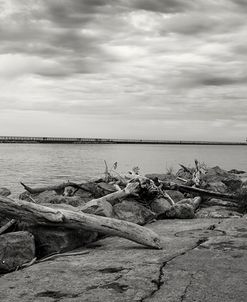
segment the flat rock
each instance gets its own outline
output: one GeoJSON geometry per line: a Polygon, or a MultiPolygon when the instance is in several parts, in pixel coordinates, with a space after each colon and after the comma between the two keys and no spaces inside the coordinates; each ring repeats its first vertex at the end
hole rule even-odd
{"type": "MultiPolygon", "coordinates": [[[[32,234],[28,232],[24,231],[8,233],[0,235],[0,274],[3,273],[12,271],[26,263],[31,261],[35,256],[35,247],[34,238],[32,234]]],[[[1,285],[1,279],[0,282],[1,285]]]]}
{"type": "Polygon", "coordinates": [[[148,301],[189,302],[193,301],[204,302],[245,302],[247,293],[246,280],[247,269],[246,265],[247,257],[247,245],[246,241],[247,231],[245,218],[224,220],[220,219],[168,220],[153,223],[148,227],[159,233],[162,239],[163,250],[155,250],[146,248],[140,245],[121,238],[111,237],[98,241],[89,247],[74,251],[73,255],[66,254],[56,255],[48,260],[36,264],[22,270],[5,275],[0,278],[0,295],[3,302],[23,301],[28,302],[57,301],[61,302],[108,301],[117,302],[148,301]]]}

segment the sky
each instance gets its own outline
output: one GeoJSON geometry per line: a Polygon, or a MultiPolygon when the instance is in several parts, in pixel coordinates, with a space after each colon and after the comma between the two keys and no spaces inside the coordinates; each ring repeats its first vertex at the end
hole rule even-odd
{"type": "Polygon", "coordinates": [[[246,141],[247,131],[247,0],[69,0],[0,0],[0,135],[121,138],[240,141],[246,141]]]}

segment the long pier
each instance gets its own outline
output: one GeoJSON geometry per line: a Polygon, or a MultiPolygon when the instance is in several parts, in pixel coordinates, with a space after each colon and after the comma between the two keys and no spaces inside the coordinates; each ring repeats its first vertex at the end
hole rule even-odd
{"type": "Polygon", "coordinates": [[[96,138],[77,138],[55,137],[38,137],[16,136],[0,136],[0,143],[40,143],[45,144],[43,143],[50,144],[167,144],[172,145],[170,144],[183,145],[243,145],[247,146],[247,142],[236,142],[202,141],[195,141],[173,140],[158,140],[136,139],[118,139],[96,138]]]}

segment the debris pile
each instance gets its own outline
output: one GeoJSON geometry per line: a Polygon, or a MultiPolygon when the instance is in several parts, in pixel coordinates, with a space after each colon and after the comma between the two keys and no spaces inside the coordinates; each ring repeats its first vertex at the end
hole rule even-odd
{"type": "Polygon", "coordinates": [[[93,242],[107,235],[116,235],[133,241],[151,248],[160,248],[160,238],[151,230],[142,226],[158,219],[180,219],[203,218],[207,217],[216,218],[241,217],[247,209],[247,174],[243,171],[234,170],[226,171],[218,167],[208,168],[195,159],[195,165],[192,169],[181,164],[177,173],[153,174],[142,176],[138,167],[135,167],[125,175],[117,173],[117,162],[109,169],[106,162],[104,176],[87,182],[77,183],[69,181],[63,184],[32,188],[21,182],[26,191],[20,195],[18,200],[7,198],[12,193],[3,187],[0,190],[0,273],[4,273],[30,265],[52,255],[65,252],[93,242]]]}

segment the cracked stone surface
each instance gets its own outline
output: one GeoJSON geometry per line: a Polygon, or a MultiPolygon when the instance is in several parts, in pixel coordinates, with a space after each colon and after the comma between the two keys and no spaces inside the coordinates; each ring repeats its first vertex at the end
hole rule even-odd
{"type": "Polygon", "coordinates": [[[67,253],[33,265],[24,269],[0,277],[0,293],[1,301],[5,302],[26,301],[77,302],[90,301],[94,302],[99,301],[144,301],[166,301],[170,302],[193,301],[246,302],[247,286],[247,244],[246,240],[247,234],[247,218],[233,218],[223,220],[219,219],[165,220],[152,223],[148,227],[159,233],[162,238],[163,250],[152,250],[127,240],[115,237],[109,237],[101,240],[86,248],[74,251],[79,254],[71,256],[67,253]]]}

